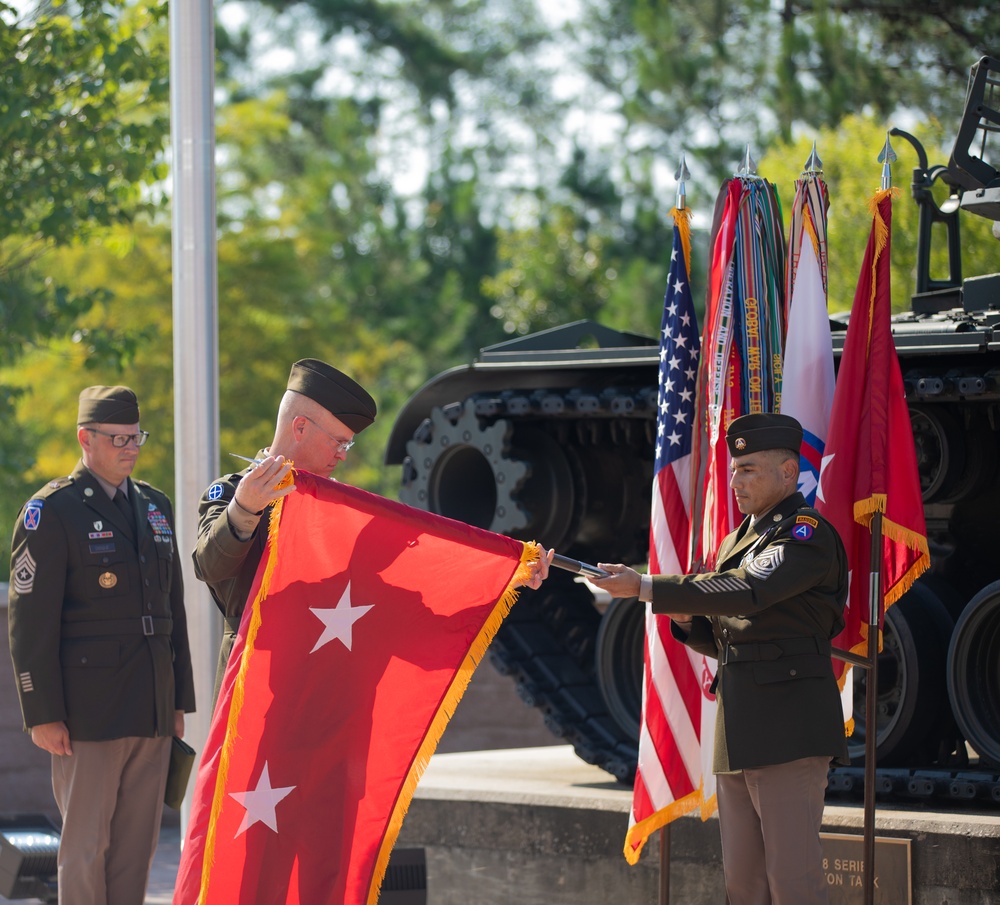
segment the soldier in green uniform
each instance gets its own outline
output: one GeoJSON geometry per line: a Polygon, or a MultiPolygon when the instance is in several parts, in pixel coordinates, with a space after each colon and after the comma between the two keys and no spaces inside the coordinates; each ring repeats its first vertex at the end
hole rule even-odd
{"type": "Polygon", "coordinates": [[[726,431],[732,461],[732,487],[745,521],[720,544],[715,572],[691,575],[642,575],[620,564],[599,564],[613,575],[593,582],[617,597],[651,601],[653,612],[671,615],[673,636],[698,652],[718,659],[714,762],[727,893],[730,905],[820,905],[828,900],[819,838],[830,759],[847,760],[847,752],[841,704],[831,662],[831,641],[842,629],[848,582],[846,553],[837,532],[796,490],[802,430],[795,418],[776,414],[752,414],[735,419],[726,431]]]}
{"type": "Polygon", "coordinates": [[[255,465],[236,473],[224,475],[211,484],[200,501],[197,546],[193,553],[195,574],[206,583],[226,621],[215,684],[216,697],[267,538],[271,504],[294,489],[294,485],[277,489],[291,468],[328,477],[354,444],[355,435],[370,425],[376,417],[376,402],[358,383],[334,367],[316,359],[302,359],[293,365],[279,406],[274,437],[269,447],[258,452],[255,465]]]}
{"type": "Polygon", "coordinates": [[[31,497],[20,512],[13,536],[9,606],[10,647],[24,723],[34,743],[52,754],[52,783],[63,823],[57,869],[60,905],[134,905],[142,903],[159,831],[172,737],[184,735],[184,714],[195,706],[180,566],[174,538],[172,505],[165,493],[130,477],[147,434],[139,428],[139,409],[135,394],[126,387],[94,386],[80,392],[77,435],[83,458],[71,475],[50,482],[31,497]]]}

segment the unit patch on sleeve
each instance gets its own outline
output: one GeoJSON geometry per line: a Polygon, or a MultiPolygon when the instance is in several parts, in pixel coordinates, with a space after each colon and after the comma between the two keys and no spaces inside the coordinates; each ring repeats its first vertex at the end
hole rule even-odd
{"type": "Polygon", "coordinates": [[[776,545],[765,549],[751,560],[745,567],[748,574],[760,580],[765,580],[783,563],[784,553],[783,545],[776,545]]]}
{"type": "Polygon", "coordinates": [[[791,533],[793,537],[799,540],[808,540],[813,535],[813,526],[807,523],[798,524],[793,528],[791,533]]]}
{"type": "Polygon", "coordinates": [[[13,584],[15,592],[22,595],[31,593],[33,589],[33,582],[36,572],[36,564],[27,547],[14,560],[13,584]]]}
{"type": "Polygon", "coordinates": [[[44,501],[37,499],[33,499],[28,501],[26,505],[23,519],[23,523],[26,530],[35,530],[39,527],[44,501]]]}

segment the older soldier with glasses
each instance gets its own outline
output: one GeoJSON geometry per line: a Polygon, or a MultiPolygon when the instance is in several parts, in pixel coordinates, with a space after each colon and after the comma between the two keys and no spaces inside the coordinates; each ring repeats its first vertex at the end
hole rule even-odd
{"type": "Polygon", "coordinates": [[[193,555],[196,575],[207,583],[214,600],[226,619],[219,659],[215,686],[216,696],[266,541],[272,503],[294,490],[294,485],[277,489],[294,464],[295,469],[329,477],[355,443],[355,435],[373,423],[377,411],[375,401],[357,382],[332,366],[317,359],[302,359],[293,365],[279,405],[274,436],[268,448],[259,451],[252,465],[240,472],[224,475],[211,484],[200,501],[198,539],[193,555]]]}
{"type": "Polygon", "coordinates": [[[124,905],[142,902],[159,832],[172,737],[184,735],[184,713],[194,711],[194,690],[187,634],[180,563],[174,543],[172,503],[162,491],[130,477],[148,433],[139,429],[139,408],[134,392],[126,387],[93,386],[80,393],[77,437],[83,456],[73,473],[44,485],[23,507],[14,531],[9,598],[10,647],[24,722],[33,742],[51,754],[53,791],[63,820],[57,870],[59,905],[124,905]]]}

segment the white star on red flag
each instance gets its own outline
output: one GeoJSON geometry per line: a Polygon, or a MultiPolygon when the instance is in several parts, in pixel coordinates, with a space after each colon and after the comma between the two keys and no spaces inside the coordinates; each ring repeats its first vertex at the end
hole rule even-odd
{"type": "Polygon", "coordinates": [[[351,605],[350,588],[349,581],[339,602],[335,608],[309,608],[311,612],[324,623],[324,630],[310,652],[314,652],[333,640],[340,640],[348,650],[352,649],[354,623],[372,608],[372,605],[359,606],[355,607],[351,605]]]}
{"type": "Polygon", "coordinates": [[[270,783],[268,763],[266,761],[255,789],[239,792],[229,792],[230,796],[246,809],[246,813],[236,835],[240,835],[256,822],[262,822],[277,834],[276,805],[294,790],[296,786],[272,788],[270,783]]]}

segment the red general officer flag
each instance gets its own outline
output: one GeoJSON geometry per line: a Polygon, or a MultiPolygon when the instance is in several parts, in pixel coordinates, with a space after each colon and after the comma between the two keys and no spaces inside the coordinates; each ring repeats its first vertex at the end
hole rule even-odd
{"type": "Polygon", "coordinates": [[[277,504],[269,539],[226,672],[199,769],[174,897],[174,905],[292,905],[373,905],[400,825],[418,780],[475,668],[515,596],[511,585],[527,576],[527,561],[539,553],[536,547],[399,504],[352,487],[305,473],[295,473],[296,490],[277,504]]]}
{"type": "Polygon", "coordinates": [[[902,377],[891,334],[890,272],[891,190],[878,191],[871,203],[873,223],[853,304],[835,388],[830,428],[817,495],[817,508],[834,523],[846,547],[851,577],[845,629],[834,642],[836,647],[866,655],[869,618],[869,576],[872,570],[870,525],[875,512],[882,512],[882,546],[881,571],[882,606],[877,621],[881,628],[884,609],[899,599],[930,563],[916,455],[902,377]]]}

